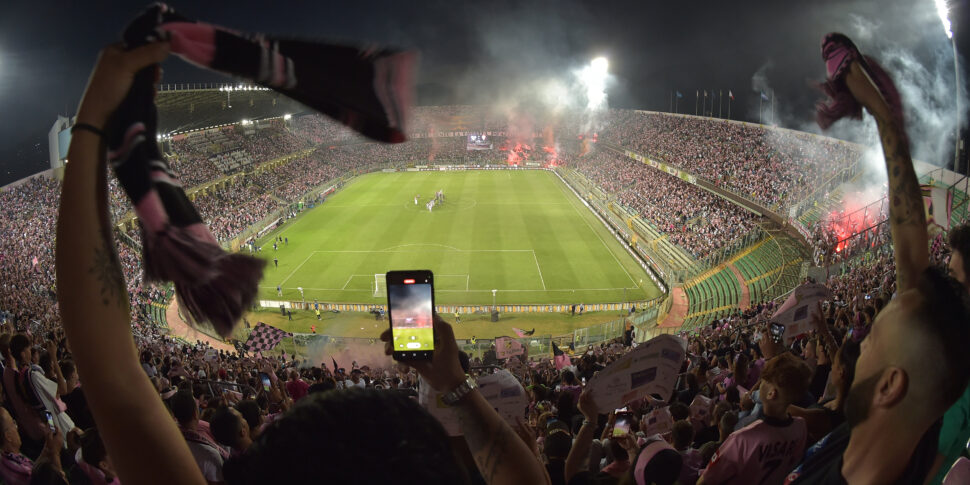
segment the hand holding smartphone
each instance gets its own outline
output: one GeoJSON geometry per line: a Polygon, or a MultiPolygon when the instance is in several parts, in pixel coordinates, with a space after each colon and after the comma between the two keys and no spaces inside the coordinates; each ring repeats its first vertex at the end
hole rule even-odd
{"type": "Polygon", "coordinates": [[[53,416],[50,412],[46,411],[44,412],[47,424],[49,428],[52,433],[56,433],[57,429],[54,423],[53,416]]]}
{"type": "Polygon", "coordinates": [[[613,437],[620,437],[628,435],[632,426],[633,418],[632,413],[624,411],[622,412],[617,412],[612,434],[613,437]]]}
{"type": "Polygon", "coordinates": [[[263,387],[264,392],[270,392],[272,384],[269,375],[264,372],[260,372],[259,374],[263,387]]]}
{"type": "Polygon", "coordinates": [[[386,282],[393,358],[400,361],[415,360],[432,360],[434,348],[434,300],[433,275],[430,270],[412,270],[408,271],[391,271],[386,274],[386,282]]]}

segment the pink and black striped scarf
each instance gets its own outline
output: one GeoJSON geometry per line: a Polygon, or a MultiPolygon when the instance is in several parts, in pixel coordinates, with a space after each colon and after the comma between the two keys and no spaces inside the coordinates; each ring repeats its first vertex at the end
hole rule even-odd
{"type": "MultiPolygon", "coordinates": [[[[129,49],[160,40],[170,40],[172,53],[195,65],[246,79],[279,92],[341,122],[372,139],[392,143],[405,141],[404,118],[411,106],[413,71],[417,57],[415,52],[376,48],[367,49],[316,42],[275,38],[261,34],[247,34],[187,19],[162,3],[153,4],[130,23],[123,34],[123,45],[129,49]]],[[[134,207],[142,228],[146,281],[173,281],[179,302],[193,323],[208,322],[222,335],[226,337],[256,296],[265,261],[240,254],[225,252],[205,225],[157,145],[157,110],[153,100],[157,65],[139,71],[128,94],[106,127],[109,161],[134,207]]]]}
{"type": "Polygon", "coordinates": [[[827,129],[836,121],[844,117],[862,119],[862,106],[855,100],[846,83],[845,78],[849,71],[852,62],[858,62],[862,70],[887,104],[893,117],[901,128],[903,124],[903,116],[900,96],[890,76],[872,57],[862,54],[848,37],[840,33],[829,33],[823,39],[821,48],[826,67],[827,79],[819,85],[829,99],[824,103],[816,104],[816,117],[818,125],[823,129],[827,129]]]}

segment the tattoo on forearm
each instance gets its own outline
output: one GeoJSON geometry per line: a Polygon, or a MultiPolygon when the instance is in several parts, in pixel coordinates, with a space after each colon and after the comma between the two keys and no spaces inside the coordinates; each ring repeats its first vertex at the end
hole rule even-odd
{"type": "Polygon", "coordinates": [[[483,477],[486,481],[490,482],[494,476],[502,459],[502,455],[506,452],[506,448],[509,437],[513,434],[510,429],[499,421],[493,430],[492,436],[487,445],[487,453],[476,456],[476,460],[483,473],[483,477]]]}
{"type": "Polygon", "coordinates": [[[509,426],[502,422],[497,422],[491,431],[487,430],[478,419],[466,415],[466,411],[460,409],[457,413],[460,425],[470,450],[486,483],[490,483],[498,470],[509,442],[509,435],[518,440],[509,426]]]}
{"type": "Polygon", "coordinates": [[[100,291],[103,305],[115,304],[122,308],[127,303],[125,283],[117,256],[112,248],[105,247],[95,248],[93,261],[93,265],[89,272],[95,276],[101,287],[100,291]]]}
{"type": "MultiPolygon", "coordinates": [[[[912,162],[908,143],[904,137],[903,127],[890,120],[883,120],[878,123],[888,174],[890,209],[890,227],[894,238],[897,242],[903,239],[901,232],[905,226],[912,226],[925,231],[926,222],[923,203],[919,183],[912,162]]],[[[897,272],[897,283],[901,288],[909,287],[909,280],[914,276],[907,273],[905,266],[901,266],[897,272]]]]}
{"type": "MultiPolygon", "coordinates": [[[[118,256],[115,250],[111,229],[111,219],[108,204],[107,168],[102,159],[98,169],[97,179],[96,202],[99,230],[102,240],[101,246],[95,248],[92,268],[88,271],[95,276],[99,282],[101,287],[100,291],[103,305],[114,304],[121,308],[125,308],[128,304],[125,281],[118,256]]],[[[99,153],[103,151],[99,146],[99,153]]]]}

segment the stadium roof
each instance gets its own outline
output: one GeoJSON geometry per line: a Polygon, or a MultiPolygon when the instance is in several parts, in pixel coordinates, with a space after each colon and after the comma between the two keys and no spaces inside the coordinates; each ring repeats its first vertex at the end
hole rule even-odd
{"type": "Polygon", "coordinates": [[[274,91],[250,85],[200,84],[160,85],[156,101],[159,117],[159,134],[172,134],[221,125],[238,123],[244,120],[255,120],[305,112],[309,109],[297,102],[274,91]]]}

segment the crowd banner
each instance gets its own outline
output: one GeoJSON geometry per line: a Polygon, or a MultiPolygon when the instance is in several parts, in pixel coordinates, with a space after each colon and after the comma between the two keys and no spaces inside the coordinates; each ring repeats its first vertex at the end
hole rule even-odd
{"type": "MultiPolygon", "coordinates": [[[[489,404],[513,428],[518,425],[517,418],[524,418],[529,406],[529,401],[524,389],[517,379],[505,369],[480,377],[476,381],[479,387],[479,391],[489,404]]],[[[435,390],[421,377],[420,382],[418,402],[430,412],[442,425],[450,437],[463,435],[458,419],[452,407],[446,405],[442,400],[443,393],[435,390]]]]}
{"type": "Polygon", "coordinates": [[[618,409],[633,401],[649,397],[654,400],[665,401],[671,396],[684,359],[686,355],[686,341],[682,338],[670,335],[660,335],[643,344],[638,345],[635,349],[612,363],[593,377],[588,384],[596,402],[597,407],[602,410],[618,409]]]}

